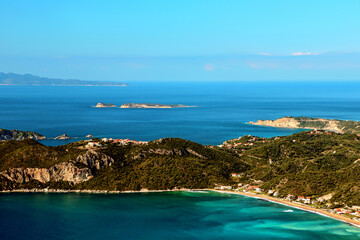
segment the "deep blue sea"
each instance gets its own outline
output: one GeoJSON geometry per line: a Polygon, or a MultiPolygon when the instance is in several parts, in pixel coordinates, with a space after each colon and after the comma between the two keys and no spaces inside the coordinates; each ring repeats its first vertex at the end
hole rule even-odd
{"type": "Polygon", "coordinates": [[[360,229],[332,219],[286,206],[247,197],[231,194],[224,194],[212,192],[204,193],[182,192],[169,192],[165,193],[142,193],[109,195],[37,193],[33,194],[9,193],[0,193],[0,239],[34,239],[38,240],[47,239],[71,240],[76,239],[98,240],[103,239],[109,240],[114,239],[215,239],[272,240],[286,239],[297,240],[353,240],[360,239],[360,229]]]}
{"type": "MultiPolygon", "coordinates": [[[[274,119],[286,116],[302,116],[360,120],[360,83],[354,82],[293,82],[289,83],[279,82],[242,82],[238,83],[230,82],[209,82],[141,83],[132,83],[127,87],[62,87],[40,86],[0,86],[0,128],[36,131],[48,137],[54,137],[65,133],[69,135],[80,139],[89,134],[99,137],[126,138],[138,140],[152,140],[165,137],[180,137],[204,144],[219,144],[228,139],[250,134],[258,136],[268,137],[291,134],[301,130],[283,129],[249,125],[245,122],[261,119],[274,119]],[[196,108],[158,109],[122,109],[118,108],[100,109],[91,107],[98,102],[111,103],[119,106],[124,103],[154,103],[196,105],[196,108]]],[[[42,141],[46,144],[55,145],[67,143],[67,141],[42,141]]]]}

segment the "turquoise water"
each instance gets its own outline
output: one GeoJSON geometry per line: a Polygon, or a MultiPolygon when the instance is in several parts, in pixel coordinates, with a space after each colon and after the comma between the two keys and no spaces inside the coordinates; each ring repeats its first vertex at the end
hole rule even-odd
{"type": "MultiPolygon", "coordinates": [[[[152,140],[165,137],[180,137],[204,144],[220,144],[226,140],[248,134],[267,137],[291,134],[302,130],[272,128],[249,125],[245,122],[261,119],[273,119],[285,116],[303,116],[360,120],[360,96],[357,92],[360,88],[360,83],[354,82],[297,82],[293,83],[267,82],[214,83],[131,83],[129,87],[68,87],[22,86],[0,86],[0,128],[37,131],[51,138],[65,133],[72,136],[81,138],[89,134],[99,137],[128,138],[138,140],[152,140]],[[118,105],[130,102],[196,105],[196,108],[169,109],[101,109],[91,108],[98,102],[112,103],[118,105]]],[[[46,141],[42,143],[53,145],[63,144],[67,141],[46,141]]]]}
{"type": "Polygon", "coordinates": [[[142,193],[110,195],[72,194],[44,194],[40,193],[30,194],[17,193],[13,194],[0,194],[0,227],[1,239],[246,239],[259,240],[269,239],[344,240],[360,239],[360,230],[339,221],[285,206],[261,200],[236,195],[211,192],[200,193],[188,192],[167,192],[165,193],[142,193]]]}

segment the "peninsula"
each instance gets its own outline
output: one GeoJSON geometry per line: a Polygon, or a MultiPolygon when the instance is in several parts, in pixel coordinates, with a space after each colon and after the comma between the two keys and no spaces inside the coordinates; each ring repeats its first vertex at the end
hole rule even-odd
{"type": "MultiPolygon", "coordinates": [[[[71,137],[65,134],[60,135],[56,137],[50,138],[47,137],[39,133],[31,131],[21,131],[16,129],[12,130],[4,129],[0,129],[0,141],[4,141],[11,140],[20,141],[25,139],[44,140],[48,139],[55,140],[66,140],[75,138],[77,137],[71,137]]],[[[87,135],[86,138],[93,138],[93,136],[91,135],[87,135]]]]}
{"type": "Polygon", "coordinates": [[[259,120],[255,122],[250,121],[249,124],[262,126],[266,126],[282,128],[293,128],[310,129],[325,130],[334,132],[339,133],[349,133],[360,134],[360,121],[354,121],[331,119],[316,118],[304,117],[291,117],[287,116],[287,117],[280,118],[275,120],[259,120]]]}
{"type": "Polygon", "coordinates": [[[27,139],[42,140],[46,139],[46,137],[38,133],[30,131],[22,131],[15,129],[14,130],[0,129],[0,141],[9,140],[22,140],[27,139]]]}
{"type": "Polygon", "coordinates": [[[194,106],[189,106],[178,104],[174,104],[170,105],[162,104],[144,103],[124,103],[126,104],[122,104],[120,108],[181,108],[192,107],[194,106]]]}
{"type": "Polygon", "coordinates": [[[88,81],[73,79],[67,80],[61,79],[57,79],[41,77],[29,74],[23,74],[25,75],[20,74],[8,73],[0,73],[0,85],[25,85],[25,86],[29,85],[38,86],[127,86],[127,84],[119,82],[109,81],[88,81]]]}

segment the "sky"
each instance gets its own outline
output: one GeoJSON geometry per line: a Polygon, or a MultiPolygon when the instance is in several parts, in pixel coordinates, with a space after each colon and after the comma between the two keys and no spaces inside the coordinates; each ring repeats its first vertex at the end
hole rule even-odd
{"type": "Polygon", "coordinates": [[[0,72],[27,73],[47,77],[90,80],[107,80],[128,82],[135,81],[262,81],[266,80],[283,81],[331,81],[360,80],[360,0],[309,0],[170,0],[105,0],[99,1],[85,0],[65,0],[59,1],[37,0],[0,0],[0,72]]]}

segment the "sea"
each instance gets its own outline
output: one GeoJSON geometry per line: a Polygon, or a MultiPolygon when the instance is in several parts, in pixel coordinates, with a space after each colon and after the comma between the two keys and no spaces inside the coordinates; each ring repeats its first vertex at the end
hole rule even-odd
{"type": "Polygon", "coordinates": [[[82,194],[70,193],[0,193],[0,239],[57,239],[62,240],[85,239],[91,240],[112,239],[215,239],[270,240],[288,239],[295,240],[353,240],[360,239],[360,229],[336,220],[286,206],[258,199],[232,194],[212,192],[165,192],[161,193],[82,194]]]}
{"type": "Polygon", "coordinates": [[[48,145],[59,145],[74,141],[83,140],[88,134],[101,138],[127,138],[135,140],[149,141],[167,137],[177,137],[205,144],[217,145],[227,140],[245,135],[253,135],[263,137],[284,136],[303,131],[298,129],[288,129],[249,125],[248,122],[263,119],[274,119],[286,116],[301,116],[331,118],[347,120],[360,120],[360,83],[356,82],[171,82],[135,82],[126,87],[109,87],[79,86],[75,87],[63,86],[0,86],[0,128],[34,131],[42,134],[50,138],[65,134],[75,138],[68,140],[46,140],[41,143],[48,145]],[[146,103],[179,104],[194,106],[190,108],[148,109],[93,108],[98,102],[115,104],[119,106],[125,103],[146,103]]]}
{"type": "MultiPolygon", "coordinates": [[[[9,86],[0,86],[0,128],[34,131],[51,138],[65,133],[74,138],[69,140],[45,140],[40,143],[52,146],[85,139],[88,134],[101,138],[124,138],[147,141],[168,137],[177,137],[205,144],[217,145],[226,140],[245,135],[268,137],[289,135],[303,130],[277,128],[249,125],[248,122],[263,119],[274,119],[286,116],[302,116],[349,120],[360,120],[360,82],[172,82],[131,82],[128,87],[101,87],[9,86]],[[179,104],[194,106],[190,108],[156,109],[147,109],[93,108],[98,102],[115,104],[119,106],[124,103],[146,103],[179,104]]],[[[342,222],[294,208],[243,196],[210,192],[168,192],[164,193],[140,193],[115,195],[34,193],[0,193],[0,239],[252,239],[301,239],[314,240],[347,239],[351,240],[360,239],[359,229],[342,222]]]]}

